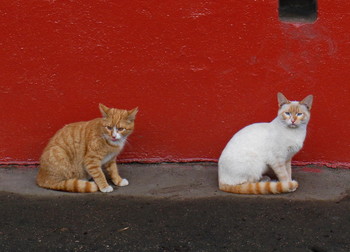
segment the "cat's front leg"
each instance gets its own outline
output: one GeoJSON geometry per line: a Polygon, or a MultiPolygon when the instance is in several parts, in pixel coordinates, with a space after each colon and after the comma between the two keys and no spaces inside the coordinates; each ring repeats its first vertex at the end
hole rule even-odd
{"type": "Polygon", "coordinates": [[[276,175],[279,181],[283,182],[286,181],[291,181],[290,177],[289,179],[289,174],[288,174],[286,165],[283,163],[276,163],[278,164],[270,165],[272,169],[276,175]]]}
{"type": "Polygon", "coordinates": [[[286,164],[286,169],[288,174],[289,180],[292,180],[292,176],[291,165],[291,159],[287,161],[286,164]]]}
{"type": "Polygon", "coordinates": [[[118,168],[116,163],[114,160],[107,164],[106,169],[108,173],[109,173],[114,184],[118,186],[127,186],[129,183],[127,179],[123,178],[119,175],[118,168]]]}
{"type": "Polygon", "coordinates": [[[101,166],[101,161],[100,161],[95,158],[87,158],[84,163],[85,166],[87,171],[89,174],[93,179],[97,185],[100,191],[105,193],[108,192],[112,192],[113,190],[113,188],[109,185],[103,172],[101,166]]]}

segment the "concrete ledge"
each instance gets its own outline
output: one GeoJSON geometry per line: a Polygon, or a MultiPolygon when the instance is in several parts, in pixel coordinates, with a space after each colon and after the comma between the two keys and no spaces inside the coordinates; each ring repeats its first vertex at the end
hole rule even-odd
{"type": "MultiPolygon", "coordinates": [[[[299,182],[299,187],[297,191],[293,193],[276,195],[239,195],[221,192],[217,187],[217,163],[177,163],[175,164],[120,164],[119,168],[121,176],[127,178],[130,183],[127,187],[116,188],[112,193],[104,194],[100,192],[94,194],[101,194],[101,197],[108,197],[125,196],[179,199],[202,198],[221,197],[242,198],[261,198],[274,199],[297,200],[301,201],[310,200],[316,200],[337,201],[349,195],[350,189],[350,170],[311,166],[293,168],[293,178],[299,182]]],[[[35,179],[37,172],[37,168],[15,168],[11,166],[4,166],[0,168],[0,191],[14,193],[24,195],[49,196],[55,197],[64,195],[74,197],[80,197],[85,194],[63,192],[48,190],[38,187],[35,183],[35,179]]]]}

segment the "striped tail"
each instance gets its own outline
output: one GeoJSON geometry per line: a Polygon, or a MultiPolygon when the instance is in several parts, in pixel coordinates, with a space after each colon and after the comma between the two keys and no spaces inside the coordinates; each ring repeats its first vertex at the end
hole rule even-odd
{"type": "Polygon", "coordinates": [[[240,194],[273,194],[286,193],[295,191],[298,187],[298,182],[294,180],[291,181],[279,182],[280,181],[262,182],[250,183],[246,183],[238,185],[231,185],[219,183],[219,188],[221,191],[240,194]]]}
{"type": "Polygon", "coordinates": [[[48,183],[44,184],[38,183],[39,186],[50,189],[62,191],[74,192],[85,193],[94,192],[98,191],[98,188],[95,182],[91,182],[83,180],[75,179],[69,179],[60,182],[54,183],[48,183]]]}

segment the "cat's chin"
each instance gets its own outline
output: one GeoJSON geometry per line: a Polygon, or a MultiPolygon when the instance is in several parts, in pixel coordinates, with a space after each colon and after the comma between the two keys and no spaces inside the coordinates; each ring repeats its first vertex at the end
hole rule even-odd
{"type": "Polygon", "coordinates": [[[123,148],[124,144],[125,144],[126,140],[125,138],[118,139],[114,139],[108,138],[107,140],[110,145],[117,147],[123,148]]]}
{"type": "Polygon", "coordinates": [[[121,140],[123,139],[113,139],[106,135],[103,135],[103,136],[107,142],[111,145],[116,146],[120,146],[123,141],[121,140]]]}
{"type": "Polygon", "coordinates": [[[291,124],[287,126],[290,128],[298,128],[298,125],[294,124],[291,124]]]}
{"type": "Polygon", "coordinates": [[[117,146],[120,145],[121,141],[121,139],[108,139],[108,142],[113,145],[117,146]]]}

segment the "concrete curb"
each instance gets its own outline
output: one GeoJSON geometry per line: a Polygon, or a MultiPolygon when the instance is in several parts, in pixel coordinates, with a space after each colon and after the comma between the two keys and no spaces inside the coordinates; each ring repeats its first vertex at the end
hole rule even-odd
{"type": "MultiPolygon", "coordinates": [[[[101,194],[101,197],[115,197],[119,196],[136,197],[145,197],[175,199],[189,199],[219,197],[229,197],[233,199],[245,197],[254,198],[279,199],[303,201],[310,200],[337,201],[349,195],[350,189],[350,170],[329,168],[316,166],[293,167],[293,178],[299,182],[299,187],[297,191],[293,193],[276,195],[239,195],[221,192],[217,187],[217,163],[166,163],[164,164],[120,164],[119,168],[121,176],[127,178],[130,183],[128,186],[119,188],[114,187],[114,191],[105,195],[100,192],[94,194],[101,194]]],[[[0,191],[19,194],[29,196],[45,196],[56,197],[61,196],[80,197],[85,194],[63,192],[48,190],[38,187],[35,183],[35,179],[37,172],[37,168],[15,168],[12,166],[4,166],[0,168],[0,191]]]]}

